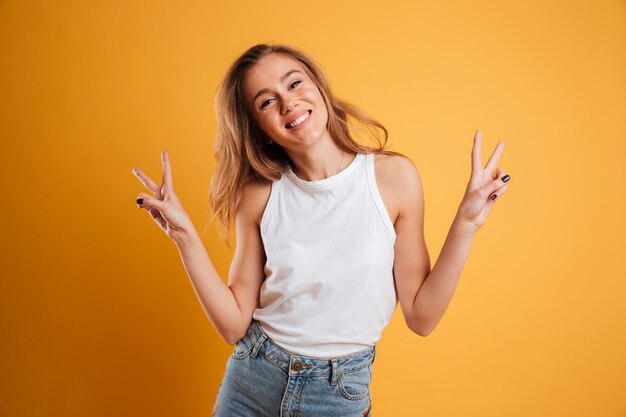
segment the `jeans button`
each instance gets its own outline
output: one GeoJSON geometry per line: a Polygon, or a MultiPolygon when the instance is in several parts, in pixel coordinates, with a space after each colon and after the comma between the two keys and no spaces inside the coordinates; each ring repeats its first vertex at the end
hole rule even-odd
{"type": "Polygon", "coordinates": [[[296,371],[300,371],[301,370],[303,365],[299,362],[295,362],[292,366],[292,370],[296,371]]]}

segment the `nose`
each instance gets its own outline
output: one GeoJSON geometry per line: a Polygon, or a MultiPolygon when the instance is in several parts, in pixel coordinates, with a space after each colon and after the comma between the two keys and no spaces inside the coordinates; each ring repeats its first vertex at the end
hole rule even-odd
{"type": "Polygon", "coordinates": [[[281,107],[281,112],[283,115],[287,113],[287,109],[289,111],[293,111],[297,105],[296,105],[292,99],[285,99],[283,102],[282,109],[281,107]]]}

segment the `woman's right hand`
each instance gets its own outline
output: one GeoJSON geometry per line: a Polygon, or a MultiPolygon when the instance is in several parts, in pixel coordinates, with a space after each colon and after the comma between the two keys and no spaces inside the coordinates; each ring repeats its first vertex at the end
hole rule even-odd
{"type": "Polygon", "coordinates": [[[153,195],[152,197],[144,193],[139,193],[137,200],[137,204],[148,212],[157,225],[165,232],[167,236],[176,242],[182,238],[184,234],[195,230],[192,221],[182,206],[173,189],[170,163],[167,151],[163,150],[161,154],[163,177],[161,187],[155,183],[137,167],[133,168],[132,172],[153,195]],[[141,203],[139,199],[144,199],[141,203]]]}

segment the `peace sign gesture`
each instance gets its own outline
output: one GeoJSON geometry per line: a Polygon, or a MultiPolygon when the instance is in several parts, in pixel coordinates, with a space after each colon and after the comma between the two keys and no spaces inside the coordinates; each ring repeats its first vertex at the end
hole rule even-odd
{"type": "Polygon", "coordinates": [[[154,196],[150,196],[144,193],[139,193],[137,200],[139,207],[145,209],[150,215],[155,222],[172,240],[176,241],[186,232],[194,230],[192,221],[183,208],[173,189],[171,170],[167,151],[163,150],[161,154],[163,177],[161,186],[159,186],[146,175],[137,167],[133,168],[132,172],[154,196]]]}
{"type": "Polygon", "coordinates": [[[510,179],[510,175],[505,175],[505,171],[501,167],[492,173],[501,155],[504,148],[504,142],[500,141],[488,161],[486,167],[482,167],[481,155],[482,133],[477,130],[475,134],[471,156],[472,160],[472,170],[470,179],[463,199],[459,207],[457,216],[460,220],[472,225],[476,230],[484,224],[488,215],[492,209],[496,199],[505,193],[507,189],[507,184],[504,184],[510,179]]]}

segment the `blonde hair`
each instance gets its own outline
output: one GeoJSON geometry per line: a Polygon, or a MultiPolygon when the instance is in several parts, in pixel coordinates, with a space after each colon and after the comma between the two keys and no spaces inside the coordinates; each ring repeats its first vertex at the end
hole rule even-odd
{"type": "Polygon", "coordinates": [[[357,107],[333,95],[329,84],[320,67],[311,59],[293,47],[279,44],[257,44],[246,51],[233,62],[217,89],[214,102],[217,121],[216,141],[214,147],[216,166],[210,185],[209,200],[214,214],[212,220],[218,218],[222,235],[228,247],[230,226],[234,224],[234,213],[237,196],[240,189],[247,181],[270,182],[279,179],[289,163],[289,157],[282,147],[274,142],[268,143],[267,136],[260,128],[246,107],[243,88],[243,82],[246,72],[264,57],[273,53],[282,54],[299,62],[320,91],[328,111],[327,130],[340,149],[354,153],[380,153],[405,156],[397,152],[386,150],[388,137],[386,128],[357,107]],[[356,143],[349,129],[360,127],[349,123],[348,116],[361,124],[363,133],[374,139],[377,145],[370,147],[356,143]],[[383,132],[383,141],[379,136],[379,132],[383,132]]]}

